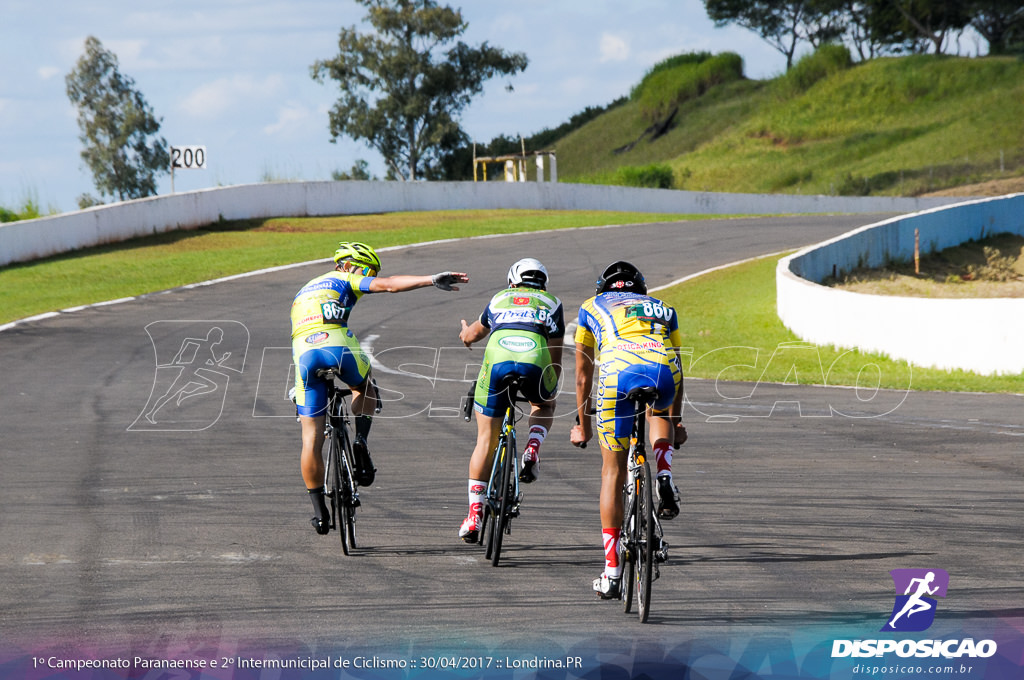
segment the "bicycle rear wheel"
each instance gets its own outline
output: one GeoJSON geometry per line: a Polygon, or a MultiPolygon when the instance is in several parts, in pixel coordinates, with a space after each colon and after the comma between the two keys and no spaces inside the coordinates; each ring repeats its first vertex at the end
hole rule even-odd
{"type": "Polygon", "coordinates": [[[345,506],[343,477],[347,474],[342,461],[343,452],[341,440],[338,430],[334,429],[331,434],[328,444],[328,463],[327,476],[328,488],[327,493],[330,499],[332,518],[332,525],[339,533],[344,554],[349,555],[348,545],[345,535],[345,524],[343,515],[345,506]]]}
{"type": "Polygon", "coordinates": [[[632,607],[634,591],[635,561],[636,557],[634,547],[637,543],[636,521],[637,507],[635,490],[637,485],[629,480],[623,487],[622,491],[624,512],[620,533],[619,548],[619,558],[622,568],[620,584],[624,612],[629,613],[632,607]]]}
{"type": "Polygon", "coordinates": [[[512,469],[514,465],[515,451],[510,449],[508,439],[503,435],[499,442],[498,452],[499,458],[502,462],[501,469],[500,501],[498,505],[498,511],[494,519],[491,535],[491,553],[490,557],[492,565],[496,567],[499,563],[504,534],[508,531],[513,501],[514,486],[512,478],[512,469]]]}
{"type": "Polygon", "coordinates": [[[652,480],[649,464],[644,460],[640,470],[641,475],[638,480],[637,510],[636,521],[637,532],[636,559],[636,580],[639,618],[642,623],[647,621],[650,609],[650,601],[653,578],[653,560],[655,547],[654,534],[654,511],[652,480]]]}
{"type": "Polygon", "coordinates": [[[354,456],[351,446],[351,442],[346,431],[343,428],[341,437],[342,451],[344,457],[341,482],[341,515],[339,522],[342,526],[342,541],[347,543],[349,548],[355,549],[357,547],[355,533],[355,516],[356,512],[355,499],[355,486],[352,475],[354,468],[354,456]]]}

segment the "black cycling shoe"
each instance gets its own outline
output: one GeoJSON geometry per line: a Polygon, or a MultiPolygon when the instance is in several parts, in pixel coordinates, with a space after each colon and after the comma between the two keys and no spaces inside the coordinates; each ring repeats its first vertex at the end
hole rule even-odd
{"type": "Polygon", "coordinates": [[[330,523],[329,519],[323,519],[314,517],[310,519],[311,524],[318,534],[325,535],[329,533],[330,527],[330,523]]]}
{"type": "Polygon", "coordinates": [[[602,599],[617,599],[621,598],[621,577],[609,577],[605,574],[602,575],[593,581],[593,588],[597,595],[602,599]]]}
{"type": "Polygon", "coordinates": [[[366,487],[371,486],[375,478],[376,469],[373,465],[368,449],[366,441],[363,437],[356,437],[353,443],[353,451],[355,459],[355,469],[353,472],[353,478],[358,485],[366,487]]]}
{"type": "Polygon", "coordinates": [[[672,519],[679,514],[679,501],[678,490],[672,483],[671,477],[666,474],[658,477],[658,493],[659,501],[658,518],[667,520],[672,519]]]}
{"type": "Polygon", "coordinates": [[[520,482],[528,484],[537,480],[539,475],[539,461],[535,460],[524,460],[522,466],[519,477],[520,482]]]}

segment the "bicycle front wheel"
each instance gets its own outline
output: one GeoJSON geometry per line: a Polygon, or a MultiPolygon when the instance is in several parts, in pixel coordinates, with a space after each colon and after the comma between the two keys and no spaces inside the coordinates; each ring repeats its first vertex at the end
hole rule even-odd
{"type": "Polygon", "coordinates": [[[647,621],[650,609],[650,601],[653,578],[653,560],[655,548],[654,531],[654,515],[655,509],[653,501],[652,479],[649,465],[645,460],[641,467],[638,482],[636,526],[637,530],[636,561],[635,568],[639,618],[642,623],[647,621]]]}
{"type": "Polygon", "coordinates": [[[350,554],[345,536],[345,525],[343,516],[345,507],[343,478],[347,473],[342,462],[343,452],[341,438],[337,430],[333,430],[328,441],[327,484],[327,494],[330,498],[332,518],[332,527],[338,531],[341,537],[342,548],[345,555],[350,554]]]}
{"type": "Polygon", "coordinates": [[[501,467],[500,499],[498,503],[498,511],[493,521],[491,533],[491,553],[490,557],[492,565],[496,567],[499,563],[504,534],[508,529],[511,510],[514,500],[511,496],[514,490],[512,476],[515,452],[509,449],[508,441],[503,435],[499,442],[497,455],[502,462],[501,467]]]}

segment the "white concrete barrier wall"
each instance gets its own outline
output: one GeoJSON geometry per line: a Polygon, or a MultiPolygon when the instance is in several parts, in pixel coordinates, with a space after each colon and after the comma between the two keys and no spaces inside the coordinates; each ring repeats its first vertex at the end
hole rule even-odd
{"type": "Polygon", "coordinates": [[[819,285],[827,276],[851,270],[859,265],[877,267],[889,260],[911,259],[914,251],[914,229],[919,230],[922,252],[932,252],[1004,231],[1024,235],[1024,194],[980,200],[881,222],[805,249],[780,261],[776,270],[777,306],[780,320],[799,337],[815,344],[858,349],[912,362],[920,366],[971,371],[986,375],[1024,373],[1024,299],[955,299],[913,298],[857,294],[819,285]]]}
{"type": "Polygon", "coordinates": [[[454,209],[500,209],[601,210],[695,214],[895,213],[910,212],[953,203],[960,199],[939,198],[851,197],[741,194],[730,194],[559,183],[443,182],[326,181],[241,185],[203,190],[130,201],[0,226],[0,266],[165,231],[195,228],[215,221],[282,216],[307,216],[454,209]]]}

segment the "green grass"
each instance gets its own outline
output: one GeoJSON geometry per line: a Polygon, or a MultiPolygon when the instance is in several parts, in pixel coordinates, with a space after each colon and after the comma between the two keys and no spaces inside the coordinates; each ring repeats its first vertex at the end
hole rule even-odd
{"type": "MultiPolygon", "coordinates": [[[[4,299],[0,323],[78,305],[133,296],[266,267],[329,257],[339,239],[362,239],[378,247],[476,235],[709,217],[598,212],[496,211],[444,211],[315,218],[279,218],[218,223],[199,230],[178,232],[139,239],[120,245],[89,249],[31,263],[0,268],[0,298],[4,299]]],[[[961,371],[922,369],[878,356],[823,347],[795,352],[789,344],[798,341],[776,317],[774,275],[777,257],[769,257],[705,275],[657,293],[679,310],[684,345],[692,350],[687,376],[714,379],[810,384],[853,385],[864,379],[859,370],[866,365],[877,365],[884,387],[899,389],[1024,393],[1024,376],[985,377],[961,371]]]]}
{"type": "Polygon", "coordinates": [[[377,214],[314,218],[283,218],[221,222],[195,230],[179,231],[132,240],[121,244],[85,249],[29,263],[0,267],[0,323],[76,306],[175,288],[183,285],[269,267],[330,257],[339,240],[365,240],[378,247],[477,235],[509,233],[574,227],[689,219],[685,216],[592,211],[554,212],[550,211],[475,210],[377,214]]]}
{"type": "Polygon", "coordinates": [[[667,163],[675,170],[675,188],[705,191],[769,193],[915,195],[952,186],[1024,174],[1024,61],[1011,57],[964,58],[928,55],[876,59],[846,67],[837,54],[824,54],[774,80],[727,82],[681,104],[674,128],[657,140],[642,140],[625,154],[613,151],[639,138],[650,122],[639,104],[633,101],[605,113],[557,142],[560,181],[614,183],[617,167],[667,163]]]}
{"type": "Polygon", "coordinates": [[[779,256],[763,258],[707,274],[655,294],[675,306],[679,314],[683,346],[692,349],[690,366],[685,375],[693,377],[754,382],[875,386],[878,378],[881,388],[921,390],[1024,393],[1024,373],[1016,376],[983,376],[960,370],[950,371],[912,366],[905,362],[874,354],[823,346],[809,348],[782,324],[776,313],[775,271],[779,256]],[[863,372],[863,367],[878,367],[863,372]]]}

